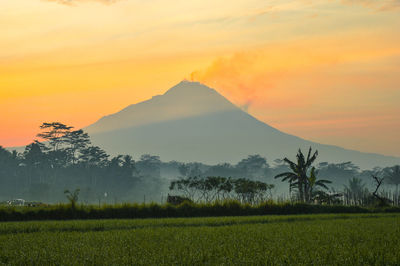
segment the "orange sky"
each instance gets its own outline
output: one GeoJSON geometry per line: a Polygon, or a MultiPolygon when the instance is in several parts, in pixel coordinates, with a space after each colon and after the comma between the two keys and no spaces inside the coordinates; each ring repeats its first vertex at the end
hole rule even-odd
{"type": "Polygon", "coordinates": [[[184,78],[200,81],[212,87],[261,120],[286,132],[311,140],[369,152],[400,156],[400,50],[400,3],[396,0],[369,1],[365,0],[313,0],[278,1],[244,0],[231,1],[228,6],[223,0],[182,1],[174,0],[152,0],[148,1],[130,0],[111,1],[89,0],[54,1],[46,0],[3,0],[0,5],[0,145],[9,146],[28,144],[34,138],[42,121],[59,121],[79,127],[91,124],[102,116],[115,112],[130,104],[145,100],[156,94],[161,94],[184,78]]]}

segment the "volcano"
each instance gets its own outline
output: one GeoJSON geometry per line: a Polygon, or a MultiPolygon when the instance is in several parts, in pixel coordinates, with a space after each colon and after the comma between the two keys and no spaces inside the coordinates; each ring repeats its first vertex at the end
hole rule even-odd
{"type": "Polygon", "coordinates": [[[339,147],[312,142],[280,131],[257,119],[233,104],[215,90],[197,82],[182,81],[162,95],[155,96],[146,101],[131,105],[114,114],[106,116],[84,129],[91,135],[93,143],[101,147],[111,154],[130,154],[136,157],[145,154],[159,155],[164,162],[173,160],[185,162],[191,162],[195,161],[212,164],[225,162],[236,163],[243,158],[251,154],[259,154],[266,157],[269,161],[285,157],[293,158],[300,147],[305,153],[309,147],[319,150],[319,161],[338,162],[351,161],[365,170],[374,166],[390,166],[400,163],[400,158],[360,152],[339,147]]]}

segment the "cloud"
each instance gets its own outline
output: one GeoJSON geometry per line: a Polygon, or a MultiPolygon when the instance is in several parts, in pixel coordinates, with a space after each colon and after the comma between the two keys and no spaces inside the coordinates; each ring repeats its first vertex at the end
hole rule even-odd
{"type": "MultiPolygon", "coordinates": [[[[226,96],[247,111],[255,99],[262,97],[259,88],[261,87],[268,88],[267,80],[259,77],[260,72],[256,70],[257,66],[262,58],[258,51],[253,51],[249,52],[245,52],[237,53],[230,57],[223,57],[217,58],[208,68],[201,70],[196,70],[190,74],[190,80],[194,81],[198,81],[219,89],[222,94],[226,96]],[[257,87],[252,85],[257,84],[257,87]]],[[[266,73],[260,73],[263,75],[266,73]]]]}
{"type": "Polygon", "coordinates": [[[361,5],[367,8],[374,9],[372,10],[379,11],[395,11],[400,10],[400,0],[342,0],[342,4],[343,3],[347,5],[361,5]]]}
{"type": "MultiPolygon", "coordinates": [[[[333,47],[339,47],[331,44],[336,41],[329,39],[325,41],[312,40],[296,43],[291,43],[281,42],[251,49],[244,51],[235,53],[230,56],[220,57],[216,58],[208,67],[194,71],[188,77],[189,80],[201,82],[215,88],[230,100],[239,106],[247,110],[266,103],[275,106],[287,105],[286,101],[287,97],[283,97],[281,91],[282,81],[284,82],[303,74],[313,68],[323,65],[337,64],[338,60],[338,54],[342,53],[333,47]]],[[[290,103],[291,106],[303,105],[303,101],[295,100],[290,103]]],[[[292,93],[289,98],[295,98],[298,96],[292,93]]]]}
{"type": "Polygon", "coordinates": [[[72,6],[78,4],[78,3],[87,2],[96,2],[104,4],[112,4],[119,1],[120,0],[42,0],[48,2],[53,2],[61,4],[68,5],[72,6]]]}
{"type": "MultiPolygon", "coordinates": [[[[376,79],[380,74],[380,70],[384,67],[389,71],[392,66],[380,60],[391,58],[398,55],[400,51],[396,44],[398,39],[386,38],[376,34],[361,34],[349,33],[332,37],[318,38],[288,42],[279,42],[253,48],[227,56],[217,58],[207,67],[192,72],[187,78],[193,81],[198,81],[216,89],[222,94],[237,105],[251,112],[266,106],[273,107],[277,109],[285,107],[300,108],[310,105],[322,98],[331,101],[327,95],[338,93],[336,85],[340,84],[345,88],[352,86],[356,88],[364,88],[371,87],[371,91],[379,91],[377,80],[364,74],[359,76],[358,73],[374,73],[376,79]],[[345,81],[349,84],[341,84],[345,81]],[[365,44],[360,47],[360,43],[365,44]]],[[[391,88],[390,83],[386,88],[391,88]]]]}

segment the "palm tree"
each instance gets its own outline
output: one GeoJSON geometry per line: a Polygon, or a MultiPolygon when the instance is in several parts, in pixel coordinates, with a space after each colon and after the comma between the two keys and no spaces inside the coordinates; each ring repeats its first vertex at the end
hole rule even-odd
{"type": "MultiPolygon", "coordinates": [[[[306,202],[310,202],[314,200],[315,196],[317,196],[318,192],[322,192],[319,190],[315,190],[319,187],[327,190],[329,189],[326,184],[328,184],[332,183],[331,181],[322,179],[318,180],[317,177],[318,172],[315,167],[312,167],[311,172],[310,170],[310,175],[306,180],[306,185],[305,189],[304,194],[306,198],[305,200],[306,202]]],[[[297,188],[299,185],[298,181],[296,182],[291,184],[292,189],[293,188],[297,188]]]]}
{"type": "Polygon", "coordinates": [[[318,180],[317,178],[318,170],[317,172],[314,166],[311,170],[310,175],[310,177],[308,177],[309,191],[309,195],[311,200],[314,196],[314,192],[317,192],[313,190],[316,189],[314,188],[320,187],[327,190],[329,189],[326,184],[328,184],[332,183],[331,181],[322,179],[318,180]]]}
{"type": "Polygon", "coordinates": [[[396,190],[395,203],[398,204],[399,202],[399,193],[398,188],[400,184],[400,165],[397,165],[390,168],[386,171],[385,179],[387,179],[388,180],[390,184],[392,184],[396,186],[396,190]]]}
{"type": "Polygon", "coordinates": [[[290,185],[290,191],[294,188],[298,189],[299,197],[300,201],[304,202],[308,202],[310,199],[310,186],[308,178],[308,173],[309,169],[318,156],[318,151],[315,151],[312,155],[312,149],[310,146],[308,154],[306,159],[300,148],[296,156],[297,160],[297,163],[291,161],[287,158],[284,158],[284,161],[289,164],[289,166],[292,172],[287,172],[279,174],[274,178],[282,178],[282,182],[288,181],[290,185]]]}
{"type": "Polygon", "coordinates": [[[78,200],[80,189],[76,189],[74,190],[76,191],[72,192],[68,190],[65,190],[64,193],[69,201],[70,201],[72,211],[73,210],[75,210],[76,206],[76,204],[78,200]]]}

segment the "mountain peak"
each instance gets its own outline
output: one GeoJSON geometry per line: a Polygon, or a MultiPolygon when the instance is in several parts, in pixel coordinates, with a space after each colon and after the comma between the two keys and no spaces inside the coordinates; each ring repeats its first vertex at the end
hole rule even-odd
{"type": "Polygon", "coordinates": [[[215,90],[199,82],[195,82],[186,80],[184,80],[179,83],[171,88],[161,96],[159,100],[162,101],[168,105],[176,107],[177,106],[186,106],[186,109],[193,109],[202,110],[208,112],[227,110],[237,109],[238,107],[233,104],[227,99],[222,95],[215,90]]]}
{"type": "Polygon", "coordinates": [[[124,128],[135,127],[143,125],[188,118],[212,113],[216,113],[230,111],[242,111],[216,91],[198,82],[192,82],[184,80],[177,84],[162,95],[157,95],[146,101],[130,105],[118,112],[104,117],[99,120],[85,129],[90,133],[96,133],[114,130],[124,128]]]}
{"type": "Polygon", "coordinates": [[[212,93],[216,93],[216,91],[203,84],[199,82],[190,81],[186,80],[182,80],[182,81],[168,90],[164,95],[177,94],[187,94],[212,93]]]}

